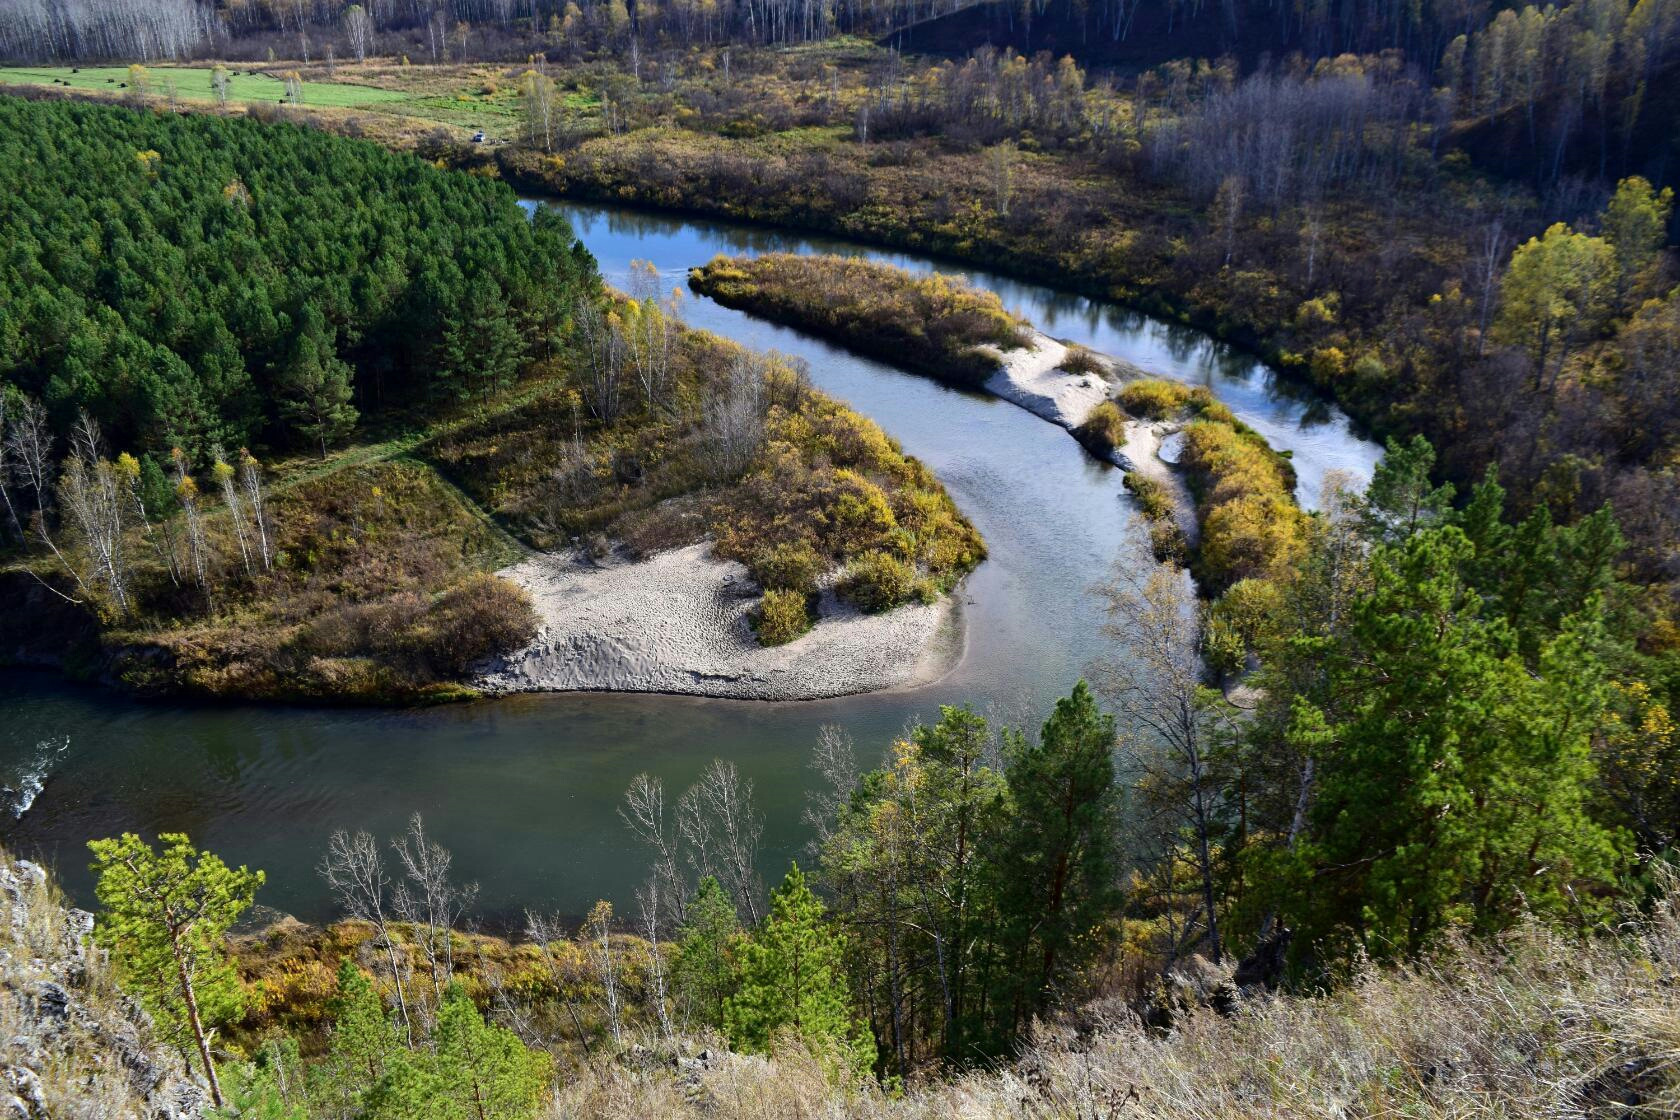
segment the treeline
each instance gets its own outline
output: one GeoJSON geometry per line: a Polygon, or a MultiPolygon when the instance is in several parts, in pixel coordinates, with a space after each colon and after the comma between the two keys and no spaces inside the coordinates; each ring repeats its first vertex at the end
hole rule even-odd
{"type": "Polygon", "coordinates": [[[177,116],[86,105],[8,100],[0,101],[0,219],[13,232],[0,288],[0,379],[43,400],[60,431],[83,408],[120,444],[161,456],[178,446],[196,459],[215,441],[231,447],[264,443],[323,449],[352,428],[359,413],[489,397],[553,354],[557,333],[577,298],[597,290],[593,262],[551,213],[529,218],[504,186],[303,128],[208,116],[177,116]]]}
{"type": "Polygon", "coordinates": [[[626,52],[717,43],[786,44],[819,41],[841,33],[873,35],[963,7],[958,0],[818,3],[814,0],[678,0],[658,5],[630,0],[393,0],[287,2],[283,0],[229,0],[213,5],[184,0],[142,7],[125,0],[20,0],[0,12],[0,53],[22,60],[140,58],[179,58],[213,51],[236,56],[250,44],[274,44],[296,59],[325,58],[336,47],[344,57],[418,50],[435,63],[517,55],[537,43],[568,52],[626,52]]]}

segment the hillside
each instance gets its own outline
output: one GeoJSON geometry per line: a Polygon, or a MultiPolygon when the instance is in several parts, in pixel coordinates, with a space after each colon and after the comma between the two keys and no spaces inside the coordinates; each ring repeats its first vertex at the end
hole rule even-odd
{"type": "Polygon", "coordinates": [[[0,1027],[7,1039],[0,1057],[0,1108],[22,1120],[142,1120],[200,1120],[209,1100],[201,1083],[182,1076],[180,1062],[154,1039],[148,1018],[116,986],[104,953],[91,945],[92,914],[64,907],[42,867],[0,853],[0,1027]]]}

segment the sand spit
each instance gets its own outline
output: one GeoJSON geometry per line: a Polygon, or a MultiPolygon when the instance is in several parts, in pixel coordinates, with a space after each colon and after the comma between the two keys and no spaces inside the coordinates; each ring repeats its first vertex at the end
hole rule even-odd
{"type": "Polygon", "coordinates": [[[759,592],[740,564],[713,557],[710,544],[700,543],[633,562],[617,560],[597,565],[563,553],[536,554],[499,573],[528,590],[541,620],[538,636],[529,646],[487,667],[477,684],[487,692],[578,691],[658,692],[760,700],[815,699],[928,684],[945,675],[961,657],[963,633],[955,594],[930,605],[908,605],[881,615],[866,615],[824,592],[815,628],[792,643],[771,649],[759,646],[747,619],[759,592]]]}
{"type": "Polygon", "coordinates": [[[1066,429],[1077,428],[1097,404],[1110,396],[1113,379],[1128,380],[1142,376],[1142,372],[1103,355],[1093,355],[1111,368],[1108,377],[1091,374],[1070,374],[1057,368],[1068,354],[1069,347],[1035,329],[1030,347],[1002,351],[985,347],[998,356],[1001,367],[985,384],[986,390],[1066,429]]]}
{"type": "MultiPolygon", "coordinates": [[[[1106,368],[1106,374],[1071,374],[1058,369],[1070,347],[1035,330],[1030,347],[996,352],[1002,367],[986,381],[985,390],[1071,432],[1082,424],[1095,406],[1111,396],[1116,383],[1148,377],[1142,369],[1107,355],[1093,354],[1106,368]]],[[[1181,473],[1175,469],[1177,424],[1132,420],[1126,424],[1126,443],[1109,451],[1108,460],[1126,472],[1134,471],[1161,484],[1173,498],[1176,521],[1192,546],[1199,537],[1193,501],[1181,473]]]]}

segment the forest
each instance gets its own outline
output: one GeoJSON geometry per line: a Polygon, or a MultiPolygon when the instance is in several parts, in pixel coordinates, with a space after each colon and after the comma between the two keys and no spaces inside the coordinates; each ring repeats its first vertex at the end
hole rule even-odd
{"type": "MultiPolygon", "coordinates": [[[[1138,550],[1096,592],[1108,655],[1036,713],[949,706],[881,742],[823,727],[810,754],[805,849],[766,877],[764,815],[749,780],[721,758],[681,793],[644,773],[624,791],[621,840],[647,855],[634,903],[481,927],[471,888],[418,816],[395,838],[348,830],[318,838],[337,920],[245,931],[265,880],[180,834],[95,840],[96,938],[166,1049],[229,1117],[986,1116],[1670,1115],[1678,1108],[1674,850],[1680,823],[1680,301],[1675,254],[1680,2],[1591,0],[1560,4],[786,3],[771,0],[298,4],[29,0],[0,12],[0,52],[25,61],[238,60],[286,81],[287,105],[199,112],[141,89],[90,95],[131,109],[0,98],[0,183],[9,241],[0,277],[1,535],[36,574],[0,594],[98,602],[42,638],[91,627],[131,686],[223,695],[418,702],[463,696],[466,667],[536,628],[530,603],[488,574],[522,547],[647,554],[704,537],[753,576],[757,641],[797,642],[828,584],[862,612],[937,598],[978,565],[987,547],[932,473],[868,421],[812,389],[799,361],[748,353],[689,328],[654,274],[610,293],[562,221],[518,208],[514,187],[840,236],[1032,278],[1211,332],[1342,408],[1387,448],[1367,488],[1331,481],[1313,513],[1297,505],[1294,468],[1204,388],[1133,380],[1076,434],[1101,453],[1145,420],[1176,427],[1197,533],[1186,540],[1156,482],[1132,472],[1138,550]],[[431,100],[395,126],[374,106],[309,104],[307,90],[345,81],[431,100]]],[[[834,258],[758,256],[697,268],[695,288],[912,368],[975,382],[1020,325],[973,291],[834,258]]]]}
{"type": "Polygon", "coordinates": [[[83,106],[6,100],[0,102],[5,225],[14,231],[0,283],[0,378],[42,402],[61,431],[82,409],[123,447],[161,459],[177,446],[198,462],[213,443],[325,449],[351,431],[359,413],[418,412],[443,400],[487,399],[552,355],[553,339],[575,302],[595,285],[593,264],[562,224],[542,214],[531,221],[506,190],[474,177],[448,174],[408,158],[297,127],[266,128],[254,120],[144,115],[83,106]]]}
{"type": "Polygon", "coordinates": [[[418,704],[473,697],[476,665],[529,643],[539,624],[524,590],[489,574],[529,551],[580,541],[597,558],[615,546],[640,556],[710,538],[719,557],[741,561],[762,591],[754,613],[757,642],[783,645],[811,629],[820,583],[868,613],[936,599],[985,557],[985,544],[931,473],[866,419],[813,389],[801,366],[688,328],[654,275],[628,293],[604,293],[591,258],[550,210],[527,215],[504,185],[312,130],[231,119],[3,99],[0,108],[20,157],[8,163],[8,213],[38,232],[9,247],[17,266],[0,279],[0,322],[9,347],[0,379],[1,633],[13,659],[54,665],[143,694],[418,704]],[[108,186],[91,169],[109,163],[126,178],[108,186]]]}

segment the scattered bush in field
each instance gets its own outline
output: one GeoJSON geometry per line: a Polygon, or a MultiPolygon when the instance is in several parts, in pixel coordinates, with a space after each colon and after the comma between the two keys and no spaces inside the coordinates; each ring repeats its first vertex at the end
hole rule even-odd
{"type": "Polygon", "coordinates": [[[885,552],[875,551],[864,555],[851,564],[839,584],[839,594],[866,612],[879,613],[906,603],[919,592],[916,568],[908,562],[885,552]]]}
{"type": "Polygon", "coordinates": [[[791,641],[808,631],[812,624],[806,604],[806,596],[797,591],[772,588],[766,590],[755,613],[754,626],[759,642],[765,646],[777,646],[791,641]]]}
{"type": "Polygon", "coordinates": [[[1105,373],[1104,365],[1100,358],[1086,347],[1076,344],[1067,346],[1067,352],[1057,368],[1063,372],[1072,375],[1092,375],[1100,377],[1105,373]]]}
{"type": "Polygon", "coordinates": [[[807,595],[815,591],[818,579],[827,571],[830,565],[812,546],[804,542],[784,542],[766,549],[756,555],[748,566],[753,578],[767,590],[789,591],[807,595]]]}
{"type": "Polygon", "coordinates": [[[1179,383],[1160,379],[1147,379],[1128,383],[1120,391],[1118,398],[1122,407],[1131,414],[1152,419],[1162,419],[1173,415],[1185,407],[1191,398],[1191,389],[1179,383]]]}
{"type": "Polygon", "coordinates": [[[1104,400],[1094,407],[1074,433],[1083,446],[1104,457],[1114,449],[1123,445],[1126,440],[1125,428],[1129,418],[1114,401],[1104,400]]]}
{"type": "Polygon", "coordinates": [[[448,590],[433,604],[426,617],[424,629],[415,636],[423,640],[421,650],[436,672],[453,676],[463,676],[484,659],[516,650],[531,641],[537,630],[537,614],[524,591],[508,581],[486,573],[478,573],[448,590]]]}
{"type": "Polygon", "coordinates": [[[1005,309],[996,294],[976,290],[962,281],[942,274],[922,275],[887,265],[850,257],[768,254],[752,258],[719,257],[690,273],[690,287],[724,304],[794,325],[900,367],[961,384],[978,385],[998,369],[997,358],[978,347],[1018,348],[1029,344],[1025,326],[1005,309]]]}

